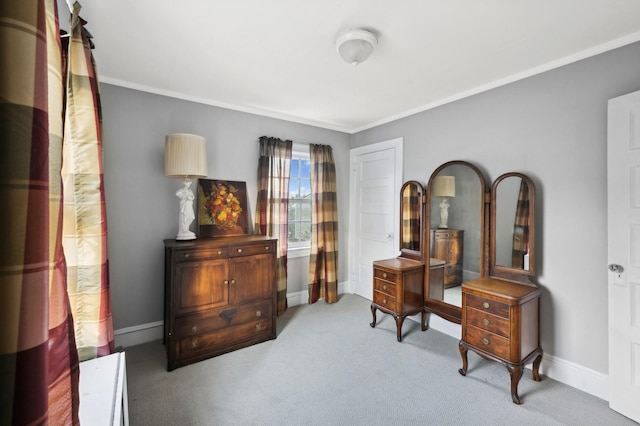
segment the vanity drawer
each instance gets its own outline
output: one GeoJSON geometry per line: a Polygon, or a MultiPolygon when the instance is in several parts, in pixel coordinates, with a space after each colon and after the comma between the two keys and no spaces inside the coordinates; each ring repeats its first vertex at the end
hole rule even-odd
{"type": "Polygon", "coordinates": [[[477,309],[481,311],[490,313],[497,316],[504,318],[509,318],[509,305],[492,300],[476,296],[469,294],[464,294],[465,298],[466,308],[472,308],[477,309]]]}
{"type": "Polygon", "coordinates": [[[477,328],[467,324],[466,329],[466,336],[465,341],[469,344],[479,349],[503,359],[510,359],[509,355],[510,347],[508,338],[502,337],[482,329],[477,328]]]}
{"type": "Polygon", "coordinates": [[[509,337],[509,320],[483,311],[467,307],[466,310],[466,324],[472,326],[476,327],[507,338],[509,337]]]}
{"type": "Polygon", "coordinates": [[[175,336],[178,338],[211,332],[217,330],[227,327],[247,323],[258,319],[271,317],[271,305],[269,301],[264,302],[252,305],[237,308],[235,307],[205,311],[200,313],[177,317],[175,321],[175,336]]]}
{"type": "Polygon", "coordinates": [[[378,278],[393,282],[395,282],[394,283],[398,281],[398,275],[394,273],[374,268],[374,278],[378,278]]]}
{"type": "Polygon", "coordinates": [[[396,297],[396,285],[387,281],[376,279],[374,281],[374,290],[377,291],[384,293],[391,296],[396,297]]]}
{"type": "Polygon", "coordinates": [[[384,293],[378,291],[374,291],[373,298],[374,303],[381,307],[383,307],[392,311],[397,311],[397,298],[384,293]]]}

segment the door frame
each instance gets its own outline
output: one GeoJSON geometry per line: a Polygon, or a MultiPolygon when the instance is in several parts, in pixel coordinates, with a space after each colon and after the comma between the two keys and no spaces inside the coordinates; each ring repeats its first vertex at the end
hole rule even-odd
{"type": "MultiPolygon", "coordinates": [[[[347,291],[353,294],[354,292],[353,277],[355,261],[355,255],[354,248],[357,235],[356,216],[356,205],[355,194],[357,193],[356,182],[353,175],[356,171],[356,166],[355,161],[357,156],[368,154],[389,149],[395,149],[394,187],[398,196],[394,197],[393,218],[394,216],[394,227],[398,228],[400,203],[399,191],[403,180],[403,149],[404,137],[396,138],[350,149],[349,176],[350,181],[349,196],[349,241],[348,268],[347,272],[349,277],[347,291]]],[[[398,232],[394,232],[393,243],[395,247],[399,247],[399,236],[398,232]]]]}

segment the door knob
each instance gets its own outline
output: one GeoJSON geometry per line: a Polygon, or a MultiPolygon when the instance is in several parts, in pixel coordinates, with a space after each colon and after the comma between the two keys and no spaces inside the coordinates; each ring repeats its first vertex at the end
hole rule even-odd
{"type": "Polygon", "coordinates": [[[625,270],[624,269],[621,265],[617,264],[610,264],[609,263],[608,268],[611,272],[617,273],[621,273],[625,270]]]}

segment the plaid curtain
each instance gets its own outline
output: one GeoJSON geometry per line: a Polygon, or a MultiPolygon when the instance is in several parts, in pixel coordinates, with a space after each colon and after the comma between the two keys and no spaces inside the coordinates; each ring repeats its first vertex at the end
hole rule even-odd
{"type": "Polygon", "coordinates": [[[282,314],[287,308],[287,253],[289,184],[292,152],[292,141],[263,136],[259,138],[258,189],[255,222],[255,231],[261,235],[277,237],[277,264],[276,268],[277,290],[277,315],[282,314]]]}
{"type": "Polygon", "coordinates": [[[521,182],[516,209],[514,224],[512,255],[512,268],[524,268],[524,256],[528,251],[529,229],[529,189],[527,184],[523,178],[521,182]]]}
{"type": "Polygon", "coordinates": [[[110,300],[107,249],[107,232],[103,177],[101,126],[101,112],[96,69],[91,50],[93,46],[83,20],[78,16],[80,6],[76,1],[71,19],[66,88],[66,105],[64,129],[62,175],[64,196],[63,227],[63,243],[67,264],[68,291],[75,323],[76,342],[81,361],[113,353],[115,348],[110,300]]]}
{"type": "Polygon", "coordinates": [[[402,194],[403,199],[401,204],[403,209],[402,214],[402,248],[406,249],[420,251],[420,211],[422,204],[417,184],[410,183],[404,187],[402,194]]]}
{"type": "Polygon", "coordinates": [[[5,0],[0,3],[0,133],[0,198],[5,203],[0,211],[0,315],[0,415],[1,423],[42,425],[47,424],[78,424],[79,395],[78,390],[79,370],[72,318],[67,295],[65,262],[61,242],[62,197],[60,178],[60,167],[62,151],[62,106],[63,90],[57,6],[55,0],[5,0]]]}
{"type": "Polygon", "coordinates": [[[335,166],[331,146],[310,144],[310,166],[312,209],[311,248],[308,279],[308,285],[309,303],[314,303],[320,298],[324,298],[327,303],[333,303],[337,301],[338,251],[338,225],[335,166]]]}

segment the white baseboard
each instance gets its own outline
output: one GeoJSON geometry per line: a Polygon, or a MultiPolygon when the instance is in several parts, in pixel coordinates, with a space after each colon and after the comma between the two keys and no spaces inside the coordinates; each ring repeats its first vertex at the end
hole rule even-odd
{"type": "Polygon", "coordinates": [[[125,348],[157,340],[163,339],[163,335],[164,321],[158,321],[120,329],[114,331],[116,347],[120,347],[125,348]]]}
{"type": "MultiPolygon", "coordinates": [[[[544,353],[540,369],[540,373],[548,377],[585,392],[607,401],[609,397],[609,379],[607,375],[549,354],[544,353]]],[[[115,330],[115,346],[124,348],[162,339],[163,335],[163,320],[150,323],[115,330]]],[[[461,326],[445,320],[435,315],[429,315],[429,327],[459,340],[461,336],[461,326]]],[[[291,307],[308,303],[308,291],[299,291],[287,294],[287,304],[291,307]]],[[[338,294],[344,294],[349,283],[339,283],[338,294]]],[[[419,322],[419,316],[409,318],[419,322]]]]}

